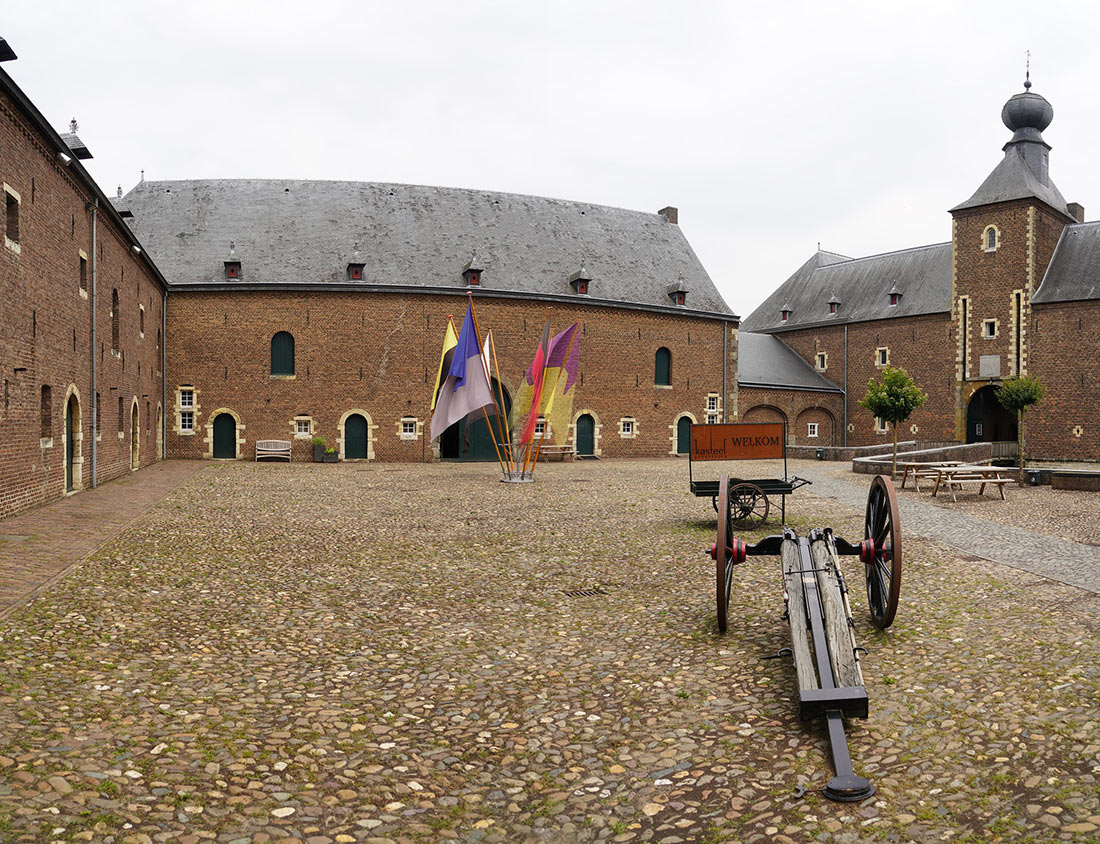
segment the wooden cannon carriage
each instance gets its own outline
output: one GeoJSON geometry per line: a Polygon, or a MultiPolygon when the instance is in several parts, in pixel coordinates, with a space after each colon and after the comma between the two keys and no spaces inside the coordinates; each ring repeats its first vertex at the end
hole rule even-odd
{"type": "Polygon", "coordinates": [[[719,483],[717,542],[708,550],[716,565],[716,599],[719,632],[726,633],[733,568],[751,556],[780,556],[784,586],[785,616],[790,628],[792,647],[779,653],[792,655],[799,686],[800,715],[804,719],[825,716],[836,775],[823,790],[831,800],[858,801],[875,794],[870,782],[854,773],[844,732],[844,717],[867,718],[868,700],[864,684],[847,585],[840,568],[840,556],[858,556],[863,563],[872,624],[883,630],[895,619],[901,581],[902,551],[898,507],[894,487],[889,477],[878,475],[872,481],[865,512],[863,541],[854,544],[834,535],[830,528],[812,530],[802,538],[790,528],[750,545],[736,538],[732,532],[734,504],[730,497],[731,480],[724,476],[719,483]]]}

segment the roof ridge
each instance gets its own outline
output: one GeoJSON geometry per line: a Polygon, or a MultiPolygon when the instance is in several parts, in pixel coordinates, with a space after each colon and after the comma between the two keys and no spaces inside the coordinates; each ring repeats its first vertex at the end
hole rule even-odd
{"type": "Polygon", "coordinates": [[[341,179],[265,178],[198,178],[194,179],[172,179],[156,180],[146,179],[136,184],[128,193],[138,189],[142,186],[221,183],[230,184],[280,184],[293,183],[327,185],[368,186],[380,188],[396,188],[438,190],[453,192],[457,194],[474,195],[480,194],[490,197],[511,197],[556,202],[572,206],[582,206],[588,208],[598,208],[650,217],[660,216],[656,210],[652,212],[618,206],[543,195],[445,185],[415,184],[411,183],[364,181],[341,179]]]}
{"type": "MultiPolygon", "coordinates": [[[[945,241],[936,243],[873,254],[856,258],[850,258],[847,263],[854,263],[889,256],[896,255],[950,245],[952,241],[945,241]]],[[[838,266],[838,264],[828,264],[818,269],[826,269],[838,266]]]]}

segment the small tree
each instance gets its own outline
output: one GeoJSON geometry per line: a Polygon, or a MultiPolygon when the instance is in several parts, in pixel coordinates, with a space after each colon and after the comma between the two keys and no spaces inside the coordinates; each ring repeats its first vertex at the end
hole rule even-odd
{"type": "Polygon", "coordinates": [[[914,382],[904,369],[888,366],[883,370],[880,382],[873,379],[869,381],[866,395],[858,402],[859,406],[869,410],[876,416],[891,424],[893,428],[894,440],[892,475],[896,475],[898,432],[898,424],[907,420],[913,411],[925,403],[928,397],[914,382]]]}
{"type": "Polygon", "coordinates": [[[997,400],[1004,409],[1017,414],[1018,426],[1018,444],[1019,478],[1021,484],[1024,480],[1025,448],[1024,414],[1027,408],[1041,401],[1045,393],[1045,388],[1036,377],[1029,375],[1020,375],[1006,378],[996,392],[997,400]]]}

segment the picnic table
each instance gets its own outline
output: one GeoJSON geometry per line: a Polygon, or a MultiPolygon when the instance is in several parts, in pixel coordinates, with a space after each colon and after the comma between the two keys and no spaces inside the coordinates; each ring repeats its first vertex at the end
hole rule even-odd
{"type": "Polygon", "coordinates": [[[908,479],[912,478],[916,490],[920,492],[920,478],[933,480],[937,477],[939,468],[962,465],[962,461],[939,461],[937,462],[903,462],[898,465],[904,468],[900,488],[904,489],[908,479]]]}
{"type": "Polygon", "coordinates": [[[956,465],[954,466],[942,466],[936,470],[936,480],[932,495],[936,497],[941,486],[945,486],[951,492],[953,501],[957,501],[955,490],[964,486],[979,485],[978,495],[982,495],[987,485],[997,487],[1002,501],[1006,499],[1003,486],[1017,481],[1013,476],[1015,470],[1010,468],[981,465],[956,465]]]}

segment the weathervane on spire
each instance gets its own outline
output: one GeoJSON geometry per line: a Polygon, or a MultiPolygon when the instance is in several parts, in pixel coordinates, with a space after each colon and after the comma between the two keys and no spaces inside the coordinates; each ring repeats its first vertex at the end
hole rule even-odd
{"type": "Polygon", "coordinates": [[[1030,89],[1032,83],[1030,81],[1030,52],[1028,49],[1026,52],[1026,62],[1025,66],[1026,68],[1025,81],[1024,86],[1026,90],[1030,89]]]}

